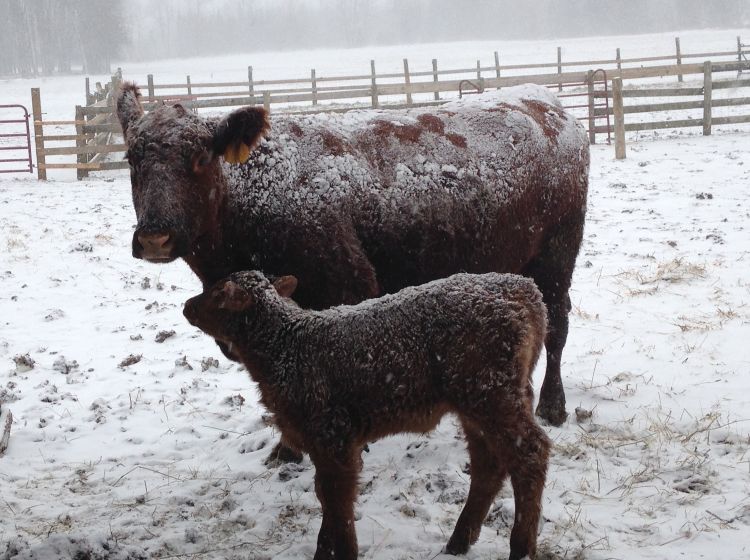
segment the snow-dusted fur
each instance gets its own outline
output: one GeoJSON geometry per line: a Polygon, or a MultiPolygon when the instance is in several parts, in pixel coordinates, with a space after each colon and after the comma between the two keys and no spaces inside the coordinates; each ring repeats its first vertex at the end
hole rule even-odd
{"type": "Polygon", "coordinates": [[[133,256],[161,263],[183,257],[206,287],[235,271],[254,268],[275,276],[292,274],[300,280],[294,299],[305,308],[321,309],[344,303],[350,304],[459,272],[516,272],[535,279],[548,308],[547,369],[537,413],[557,426],[565,419],[565,399],[560,373],[561,353],[567,338],[570,282],[583,232],[590,155],[583,129],[548,90],[535,86],[508,88],[433,108],[402,111],[356,110],[343,115],[274,116],[269,132],[266,112],[260,107],[241,108],[220,119],[205,119],[179,106],[161,106],[144,116],[134,84],[125,84],[117,100],[117,112],[124,130],[132,172],[133,196],[138,223],[133,239],[133,256]],[[231,165],[225,159],[243,159],[238,155],[254,146],[245,164],[231,165]]]}
{"type": "Polygon", "coordinates": [[[531,375],[543,344],[547,321],[541,295],[532,280],[511,274],[459,274],[353,306],[342,306],[323,311],[304,310],[281,297],[291,295],[288,276],[271,283],[259,272],[238,272],[185,303],[184,314],[191,323],[229,346],[245,365],[259,387],[262,401],[273,414],[286,441],[309,454],[316,468],[315,489],[324,511],[315,559],[350,559],[358,557],[353,514],[363,445],[393,433],[430,431],[446,413],[457,413],[467,440],[471,463],[471,485],[468,499],[446,548],[451,554],[465,553],[478,537],[482,523],[507,473],[511,478],[517,507],[511,538],[510,559],[533,558],[550,443],[533,418],[531,375]]]}

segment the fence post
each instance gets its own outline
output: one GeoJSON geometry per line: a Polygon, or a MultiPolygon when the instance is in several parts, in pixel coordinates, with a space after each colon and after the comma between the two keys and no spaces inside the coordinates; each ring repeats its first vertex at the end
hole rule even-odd
{"type": "Polygon", "coordinates": [[[121,78],[121,73],[116,72],[111,76],[110,87],[109,98],[107,99],[108,105],[115,106],[116,102],[116,98],[119,90],[122,79],[121,78]]]}
{"type": "Polygon", "coordinates": [[[681,71],[682,60],[681,56],[680,41],[680,37],[675,37],[676,53],[676,63],[678,67],[678,82],[683,82],[683,75],[681,71]]]}
{"type": "Polygon", "coordinates": [[[407,105],[411,106],[413,101],[412,98],[410,83],[410,76],[408,63],[408,59],[404,58],[403,60],[404,68],[404,73],[406,96],[406,101],[407,105]]]}
{"type": "Polygon", "coordinates": [[[480,83],[482,79],[481,70],[481,64],[480,60],[477,60],[477,78],[480,83]]]}
{"type": "Polygon", "coordinates": [[[378,108],[379,106],[377,85],[376,82],[376,76],[375,61],[371,59],[371,104],[373,108],[378,108]]]}
{"type": "Polygon", "coordinates": [[[270,91],[264,91],[263,94],[263,102],[265,110],[270,114],[271,112],[271,96],[270,91]]]}
{"type": "Polygon", "coordinates": [[[439,92],[439,84],[438,86],[439,79],[438,74],[437,59],[432,59],[433,77],[433,81],[435,85],[434,100],[438,101],[440,99],[439,92]]]}
{"type": "Polygon", "coordinates": [[[154,88],[153,75],[148,73],[147,78],[147,84],[149,99],[149,101],[153,101],[154,93],[154,88]]]}
{"type": "MultiPolygon", "coordinates": [[[[82,106],[76,106],[75,111],[76,148],[84,148],[86,145],[86,138],[83,132],[83,125],[85,118],[82,106]]],[[[77,180],[81,180],[84,178],[88,177],[88,170],[79,165],[88,163],[88,155],[84,153],[78,153],[76,155],[78,167],[76,168],[77,174],[77,180]]]]}
{"type": "Polygon", "coordinates": [[[704,64],[704,89],[703,112],[703,135],[707,136],[711,135],[712,123],[712,65],[710,61],[706,61],[704,64]]]}
{"type": "MultiPolygon", "coordinates": [[[[742,46],[741,37],[737,35],[737,49],[738,63],[742,64],[742,46]]],[[[741,72],[741,68],[740,66],[740,70],[741,72]]]]}
{"type": "Polygon", "coordinates": [[[87,106],[91,104],[90,81],[89,77],[85,77],[85,105],[87,106]]]}
{"type": "Polygon", "coordinates": [[[612,78],[613,100],[614,121],[615,143],[615,155],[616,159],[626,159],[624,111],[622,88],[622,78],[612,78]]]}
{"type": "Polygon", "coordinates": [[[312,105],[315,106],[318,104],[317,95],[317,88],[316,73],[315,69],[311,69],[311,77],[312,99],[312,105]]]}
{"type": "Polygon", "coordinates": [[[589,70],[587,73],[588,101],[588,114],[589,136],[590,144],[596,144],[595,126],[596,122],[595,113],[595,107],[593,70],[589,70]]]}
{"type": "MultiPolygon", "coordinates": [[[[561,47],[557,47],[557,62],[558,74],[561,75],[562,73],[562,51],[561,47]]],[[[562,91],[563,87],[562,83],[562,79],[560,79],[558,90],[558,91],[562,91]]]]}
{"type": "Polygon", "coordinates": [[[499,59],[499,55],[498,51],[494,51],[494,57],[496,74],[496,78],[500,79],[501,75],[500,64],[499,59]]]}
{"type": "Polygon", "coordinates": [[[616,48],[616,61],[618,72],[621,72],[622,68],[621,57],[621,53],[620,48],[616,48]]]}
{"type": "Polygon", "coordinates": [[[190,75],[187,75],[186,77],[187,95],[192,95],[192,91],[191,80],[190,75]]]}
{"type": "Polygon", "coordinates": [[[252,66],[248,66],[248,79],[249,93],[250,101],[251,105],[255,105],[256,103],[254,91],[253,68],[252,66]]]}
{"type": "Polygon", "coordinates": [[[46,180],[46,164],[44,152],[44,137],[42,121],[43,120],[41,107],[40,88],[31,88],[32,108],[32,112],[33,118],[37,166],[37,175],[39,180],[46,180]]]}

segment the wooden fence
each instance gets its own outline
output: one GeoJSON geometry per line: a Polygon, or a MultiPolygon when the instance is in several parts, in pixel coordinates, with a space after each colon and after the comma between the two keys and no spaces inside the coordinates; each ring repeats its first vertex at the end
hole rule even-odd
{"type": "MultiPolygon", "coordinates": [[[[712,80],[716,65],[707,60],[703,65],[703,87],[631,89],[624,90],[620,77],[612,80],[612,90],[609,94],[613,100],[612,107],[607,109],[596,109],[598,114],[611,114],[614,118],[615,152],[617,159],[625,159],[626,153],[625,132],[692,127],[702,127],[704,135],[710,135],[714,125],[721,125],[750,123],[750,107],[747,114],[718,117],[713,116],[713,109],[720,107],[750,106],[750,96],[713,99],[713,91],[724,89],[750,88],[750,78],[718,81],[712,80]],[[631,114],[694,110],[702,109],[702,118],[672,119],[668,120],[626,123],[625,116],[631,114]],[[692,100],[649,103],[643,103],[635,105],[625,105],[624,99],[653,99],[667,97],[692,97],[692,100]]],[[[604,132],[603,127],[596,127],[595,132],[604,132]]],[[[608,95],[598,91],[595,96],[608,95]]]]}
{"type": "MultiPolygon", "coordinates": [[[[528,83],[543,85],[555,89],[566,107],[587,110],[587,115],[580,117],[588,129],[591,142],[595,142],[597,133],[610,132],[609,116],[614,114],[608,104],[612,93],[603,91],[611,78],[623,81],[670,77],[681,82],[686,75],[704,74],[704,64],[687,62],[696,59],[714,59],[712,73],[728,72],[739,73],[750,68],[745,57],[750,53],[738,36],[736,50],[687,54],[681,52],[679,38],[675,40],[676,54],[623,59],[619,48],[612,59],[574,61],[562,61],[562,50],[558,48],[556,62],[535,64],[500,65],[500,55],[495,51],[493,66],[482,66],[479,60],[474,68],[439,69],[437,60],[433,58],[431,71],[411,71],[407,59],[403,60],[403,73],[376,73],[375,61],[371,61],[369,74],[323,77],[313,69],[308,77],[296,79],[254,80],[252,67],[248,67],[247,80],[232,82],[194,82],[187,75],[184,83],[157,83],[152,75],[147,75],[142,102],[146,111],[161,102],[178,101],[191,110],[210,109],[262,104],[270,111],[299,112],[344,111],[352,108],[379,107],[394,108],[438,104],[455,95],[528,83]],[[606,125],[597,124],[606,120],[606,125]]],[[[87,176],[90,171],[128,168],[125,161],[106,161],[109,154],[125,151],[125,146],[114,137],[121,132],[112,108],[112,93],[117,90],[121,75],[118,70],[111,82],[92,94],[86,81],[86,99],[89,105],[76,107],[74,121],[44,121],[42,117],[41,96],[38,89],[32,89],[32,99],[39,179],[46,179],[46,169],[76,168],[79,179],[87,176]],[[43,128],[49,125],[69,125],[75,127],[75,135],[46,135],[43,128]],[[46,156],[76,155],[76,163],[47,163],[46,156]],[[75,146],[47,147],[47,142],[75,141],[75,146]]]]}

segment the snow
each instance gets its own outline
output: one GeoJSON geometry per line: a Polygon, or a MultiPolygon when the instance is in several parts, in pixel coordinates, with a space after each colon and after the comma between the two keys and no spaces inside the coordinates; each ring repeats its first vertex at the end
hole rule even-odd
{"type": "MultiPolygon", "coordinates": [[[[51,181],[42,185],[27,175],[0,176],[0,399],[15,416],[9,449],[0,460],[0,557],[58,559],[86,551],[91,558],[312,558],[320,517],[310,462],[268,469],[262,462],[279,436],[267,423],[249,376],[181,316],[182,303],[201,289],[185,264],[152,265],[129,256],[134,219],[127,173],[106,174],[78,183],[64,172],[50,172],[51,181]]],[[[562,366],[570,419],[560,428],[544,427],[555,444],[543,501],[545,521],[539,538],[540,558],[747,558],[750,553],[750,359],[750,242],[750,128],[717,126],[712,137],[698,136],[699,129],[643,134],[628,146],[628,160],[615,161],[612,146],[593,145],[586,235],[573,282],[571,324],[562,366]]],[[[430,435],[401,435],[372,444],[365,456],[356,524],[362,558],[452,558],[441,553],[468,491],[467,458],[454,421],[448,418],[430,435]]],[[[507,483],[466,559],[506,557],[514,503],[507,483]]],[[[70,118],[82,86],[80,78],[49,78],[42,87],[50,118],[70,118]]],[[[2,98],[9,98],[39,83],[0,80],[2,98]]],[[[625,48],[647,48],[651,40],[616,38],[612,44],[625,48]]],[[[719,46],[731,45],[735,32],[705,32],[705,38],[724,34],[719,46]]],[[[576,49],[594,54],[599,45],[586,39],[576,49]]],[[[544,372],[543,358],[534,375],[537,394],[544,372]]],[[[474,55],[463,46],[455,49],[465,59],[474,55]]],[[[206,60],[218,69],[232,60],[206,60]]]]}

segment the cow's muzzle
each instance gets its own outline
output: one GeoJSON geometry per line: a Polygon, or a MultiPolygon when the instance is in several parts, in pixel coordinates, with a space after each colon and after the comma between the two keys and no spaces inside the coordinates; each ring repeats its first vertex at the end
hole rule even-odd
{"type": "Polygon", "coordinates": [[[169,232],[142,232],[136,231],[133,236],[132,247],[133,257],[143,259],[152,262],[169,262],[177,258],[175,250],[175,236],[169,232]]]}

